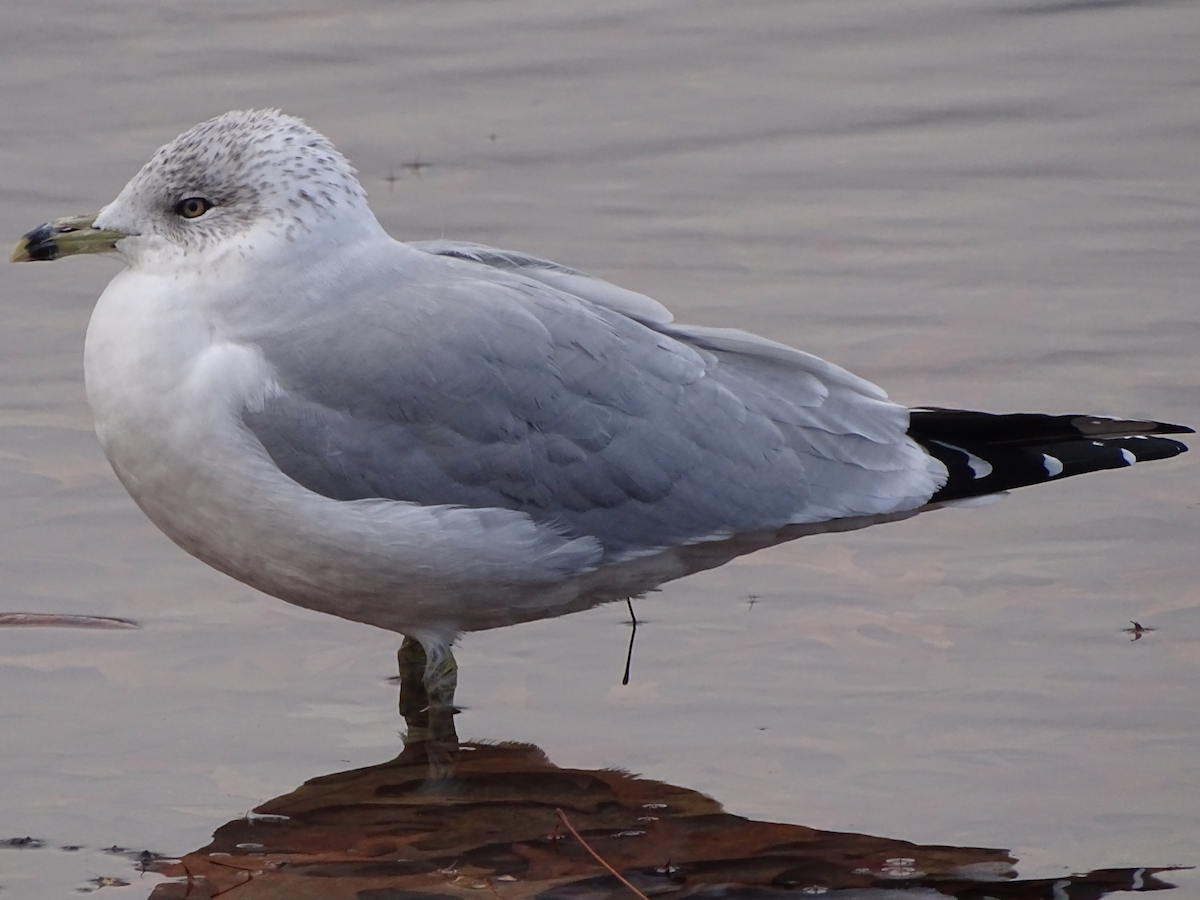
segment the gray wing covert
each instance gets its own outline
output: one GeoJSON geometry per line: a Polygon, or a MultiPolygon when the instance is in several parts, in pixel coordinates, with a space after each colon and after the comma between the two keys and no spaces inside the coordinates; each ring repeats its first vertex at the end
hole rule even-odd
{"type": "Polygon", "coordinates": [[[708,374],[741,399],[751,413],[764,416],[780,431],[789,450],[797,456],[807,476],[807,501],[791,521],[809,523],[832,519],[909,510],[925,504],[946,479],[945,468],[908,437],[909,411],[890,401],[880,388],[827,361],[787,346],[738,330],[667,324],[661,330],[716,358],[708,374]]]}
{"type": "Polygon", "coordinates": [[[918,507],[944,482],[945,472],[907,437],[908,410],[889,402],[883,390],[841,368],[802,351],[740,330],[674,325],[670,311],[651,298],[541,258],[522,253],[445,239],[408,245],[428,253],[469,260],[504,271],[515,272],[630,317],[701,352],[709,351],[707,376],[726,386],[754,413],[764,415],[783,432],[788,447],[802,457],[810,488],[804,510],[792,510],[795,519],[810,521],[918,507]]]}
{"type": "Polygon", "coordinates": [[[670,323],[674,317],[667,308],[652,298],[542,258],[523,253],[499,249],[480,244],[441,239],[443,240],[407,243],[407,247],[434,255],[475,262],[501,271],[513,273],[581,298],[593,304],[613,310],[652,327],[670,323]]]}
{"type": "MultiPolygon", "coordinates": [[[[838,495],[864,481],[860,471],[896,469],[895,440],[860,436],[829,407],[830,389],[817,374],[723,349],[718,338],[657,331],[625,315],[522,277],[477,275],[475,265],[435,266],[428,284],[409,280],[402,302],[352,303],[353,327],[324,326],[319,334],[284,334],[263,340],[264,354],[277,370],[282,391],[244,419],[282,470],[305,487],[335,499],[381,498],[419,503],[508,508],[600,540],[610,557],[712,537],[849,514],[838,495]]],[[[867,506],[895,502],[895,489],[866,485],[867,506]]],[[[835,386],[861,401],[896,408],[835,386]]]]}

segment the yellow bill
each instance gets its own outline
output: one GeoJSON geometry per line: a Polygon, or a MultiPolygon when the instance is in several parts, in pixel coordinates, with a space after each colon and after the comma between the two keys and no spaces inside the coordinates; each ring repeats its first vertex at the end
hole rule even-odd
{"type": "Polygon", "coordinates": [[[10,257],[10,262],[48,261],[71,255],[110,252],[115,250],[116,242],[129,235],[123,232],[95,228],[93,223],[98,213],[56,219],[37,227],[24,235],[14,248],[10,257]]]}

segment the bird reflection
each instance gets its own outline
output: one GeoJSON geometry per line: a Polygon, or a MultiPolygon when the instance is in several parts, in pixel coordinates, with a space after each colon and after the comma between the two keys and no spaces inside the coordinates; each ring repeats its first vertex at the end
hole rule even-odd
{"type": "Polygon", "coordinates": [[[1059,879],[1018,879],[1013,868],[1016,860],[1005,850],[918,845],[900,840],[753,820],[727,813],[718,802],[696,791],[610,769],[588,770],[557,767],[536,745],[458,741],[454,725],[452,665],[440,668],[438,679],[423,679],[426,663],[421,645],[411,640],[400,650],[401,686],[400,710],[407,727],[402,753],[389,762],[316,778],[217,830],[210,845],[153,868],[177,880],[157,885],[150,900],[317,898],[324,900],[444,900],[482,896],[500,900],[630,900],[662,896],[770,900],[825,894],[844,900],[899,900],[906,897],[1020,900],[1103,897],[1111,892],[1171,889],[1149,868],[1106,869],[1059,879]]]}

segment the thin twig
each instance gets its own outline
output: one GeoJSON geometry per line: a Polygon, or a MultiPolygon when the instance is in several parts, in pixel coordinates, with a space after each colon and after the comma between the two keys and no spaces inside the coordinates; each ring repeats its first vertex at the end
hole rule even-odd
{"type": "Polygon", "coordinates": [[[255,875],[251,872],[246,870],[238,870],[243,872],[246,876],[246,880],[238,884],[222,889],[211,895],[212,898],[222,896],[247,884],[254,879],[255,875]]]}
{"type": "Polygon", "coordinates": [[[633,649],[637,631],[638,621],[633,610],[631,599],[627,597],[627,602],[631,619],[632,628],[627,653],[627,657],[622,681],[622,685],[628,685],[630,681],[631,666],[633,649]]]}
{"type": "Polygon", "coordinates": [[[649,900],[646,896],[619,873],[594,850],[588,844],[570,822],[562,810],[555,808],[556,815],[566,828],[589,854],[605,869],[615,877],[641,900],[649,900]]]}
{"type": "Polygon", "coordinates": [[[247,884],[253,880],[263,867],[251,868],[243,867],[230,862],[226,862],[209,857],[208,862],[213,865],[242,873],[246,875],[246,880],[242,882],[217,891],[210,896],[213,898],[222,896],[247,884]]]}

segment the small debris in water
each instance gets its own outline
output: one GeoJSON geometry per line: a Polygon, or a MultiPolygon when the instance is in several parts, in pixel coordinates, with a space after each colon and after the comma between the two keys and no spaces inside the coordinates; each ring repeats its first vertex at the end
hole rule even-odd
{"type": "Polygon", "coordinates": [[[250,811],[245,814],[245,820],[251,823],[279,823],[289,821],[290,817],[285,815],[269,814],[263,814],[250,811]]]}
{"type": "Polygon", "coordinates": [[[1130,620],[1132,627],[1122,630],[1126,633],[1132,633],[1131,641],[1137,641],[1146,633],[1157,630],[1156,629],[1143,626],[1137,621],[1130,620]]]}
{"type": "Polygon", "coordinates": [[[893,858],[885,860],[885,864],[881,869],[882,873],[890,877],[897,878],[910,878],[917,875],[918,871],[915,867],[915,859],[911,858],[893,858]]]}
{"type": "Polygon", "coordinates": [[[0,627],[69,627],[108,630],[140,629],[140,624],[134,621],[115,617],[62,614],[16,612],[0,613],[0,627]]]}
{"type": "Polygon", "coordinates": [[[45,846],[45,841],[27,836],[0,840],[0,847],[6,848],[29,849],[38,849],[45,846]]]}
{"type": "Polygon", "coordinates": [[[96,887],[112,887],[129,886],[130,882],[117,878],[109,876],[101,876],[86,882],[90,884],[96,885],[96,887]]]}

